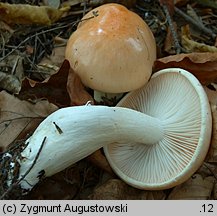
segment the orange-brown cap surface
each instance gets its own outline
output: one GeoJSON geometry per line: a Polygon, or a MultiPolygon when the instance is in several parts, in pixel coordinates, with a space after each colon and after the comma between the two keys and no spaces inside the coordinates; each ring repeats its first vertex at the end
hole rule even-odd
{"type": "Polygon", "coordinates": [[[121,5],[111,3],[113,4],[106,4],[94,9],[84,16],[76,31],[70,36],[66,49],[66,59],[68,59],[72,68],[80,77],[83,84],[95,90],[110,93],[118,93],[130,91],[141,87],[147,82],[151,75],[153,64],[156,58],[156,47],[155,40],[151,31],[146,23],[138,15],[121,5]]]}

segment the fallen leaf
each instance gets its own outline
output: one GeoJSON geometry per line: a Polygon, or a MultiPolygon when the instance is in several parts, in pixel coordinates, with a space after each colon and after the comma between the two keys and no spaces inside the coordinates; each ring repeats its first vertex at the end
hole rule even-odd
{"type": "Polygon", "coordinates": [[[212,136],[209,151],[206,158],[206,161],[214,163],[217,163],[217,91],[211,90],[209,88],[205,87],[205,90],[208,96],[212,113],[212,136]]]}
{"type": "Polygon", "coordinates": [[[87,103],[89,101],[93,104],[94,104],[94,100],[90,94],[86,91],[85,87],[82,83],[78,75],[76,75],[72,69],[70,69],[68,77],[67,85],[67,89],[71,100],[71,105],[83,105],[87,103]]]}
{"type": "Polygon", "coordinates": [[[89,156],[88,155],[87,160],[94,164],[94,165],[107,172],[111,175],[114,175],[114,173],[109,164],[106,158],[101,151],[101,149],[100,149],[96,151],[89,156]]]}
{"type": "Polygon", "coordinates": [[[217,85],[215,84],[211,84],[207,86],[211,86],[209,88],[205,86],[204,85],[204,89],[208,97],[211,107],[217,107],[217,85]]]}
{"type": "Polygon", "coordinates": [[[163,200],[166,198],[166,194],[162,191],[150,191],[140,190],[132,187],[128,185],[122,181],[118,179],[111,179],[109,180],[103,184],[97,187],[94,191],[89,197],[89,199],[98,200],[163,200]]]}
{"type": "Polygon", "coordinates": [[[36,65],[37,71],[37,73],[32,74],[31,78],[27,77],[26,78],[29,82],[29,84],[33,87],[38,83],[44,83],[48,82],[48,81],[52,75],[57,74],[60,69],[60,68],[54,65],[49,65],[51,64],[43,63],[45,64],[36,65]]]}
{"type": "Polygon", "coordinates": [[[52,51],[52,52],[50,56],[45,56],[36,67],[37,67],[37,73],[33,73],[31,76],[31,80],[30,78],[26,78],[28,79],[31,86],[34,87],[36,83],[44,83],[48,81],[51,76],[57,73],[60,69],[65,59],[65,46],[60,46],[62,47],[55,47],[52,51]]]}
{"type": "Polygon", "coordinates": [[[216,181],[214,186],[213,193],[213,200],[217,200],[217,183],[216,181]]]}
{"type": "Polygon", "coordinates": [[[61,46],[57,47],[54,47],[50,56],[47,56],[43,58],[39,64],[39,65],[44,64],[54,65],[60,68],[63,63],[65,59],[65,47],[67,46],[61,46]]]}
{"type": "Polygon", "coordinates": [[[33,132],[40,122],[48,115],[58,109],[56,106],[50,103],[46,100],[42,100],[35,102],[37,103],[32,103],[27,101],[23,101],[12,95],[4,91],[0,92],[0,109],[1,107],[0,114],[0,145],[1,151],[4,151],[7,147],[11,143],[18,139],[23,139],[29,133],[33,132]]]}
{"type": "Polygon", "coordinates": [[[69,10],[69,7],[58,9],[53,8],[48,6],[39,6],[24,4],[16,4],[0,3],[0,15],[1,13],[0,19],[10,24],[36,24],[49,25],[55,22],[60,19],[65,12],[69,10]]]}
{"type": "Polygon", "coordinates": [[[182,27],[182,31],[181,42],[184,49],[188,52],[217,52],[217,48],[215,46],[211,46],[206,44],[197,42],[192,39],[191,40],[189,26],[187,25],[182,27]]]}
{"type": "Polygon", "coordinates": [[[197,174],[194,174],[189,180],[182,184],[175,187],[169,195],[168,198],[168,200],[205,200],[210,199],[212,191],[214,186],[215,178],[211,176],[207,177],[203,179],[201,175],[197,174]]]}
{"type": "Polygon", "coordinates": [[[27,80],[27,79],[23,81],[22,88],[19,94],[19,98],[23,99],[24,100],[29,98],[33,100],[43,98],[54,104],[59,107],[63,107],[71,105],[70,104],[70,99],[67,90],[68,69],[69,65],[67,61],[64,61],[58,72],[49,77],[50,78],[43,82],[38,82],[30,83],[33,85],[30,85],[29,80],[27,80]]]}
{"type": "Polygon", "coordinates": [[[213,174],[215,173],[213,172],[216,167],[216,166],[212,164],[205,161],[203,163],[197,171],[197,174],[201,175],[203,179],[209,176],[213,175],[215,177],[213,174]]]}
{"type": "Polygon", "coordinates": [[[80,172],[83,170],[79,170],[79,166],[72,166],[72,167],[65,169],[65,170],[54,175],[46,178],[42,181],[28,194],[27,199],[36,200],[40,199],[41,200],[61,200],[72,199],[72,197],[75,197],[78,192],[80,184],[81,184],[82,180],[80,177],[80,172]],[[70,172],[71,177],[70,181],[66,180],[66,175],[70,175],[67,173],[70,172]]]}
{"type": "Polygon", "coordinates": [[[217,82],[217,53],[213,53],[207,52],[205,53],[197,53],[181,54],[173,55],[162,58],[156,60],[154,67],[154,71],[157,71],[166,68],[171,68],[175,67],[178,68],[182,68],[190,72],[196,76],[200,81],[202,84],[207,85],[213,82],[217,82]]]}

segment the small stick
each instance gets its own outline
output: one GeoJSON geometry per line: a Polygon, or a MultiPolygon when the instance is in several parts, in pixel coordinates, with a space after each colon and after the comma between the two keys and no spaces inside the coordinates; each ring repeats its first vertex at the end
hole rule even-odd
{"type": "Polygon", "coordinates": [[[178,38],[175,28],[174,30],[174,26],[172,22],[172,21],[168,8],[166,4],[162,4],[162,7],[166,16],[168,23],[168,24],[170,28],[173,39],[174,45],[175,45],[176,53],[176,54],[180,54],[182,49],[178,40],[178,38]]]}
{"type": "MultiPolygon", "coordinates": [[[[9,52],[3,57],[0,60],[0,62],[7,58],[10,55],[15,51],[21,47],[23,45],[29,40],[35,37],[36,36],[46,33],[59,29],[64,28],[71,25],[72,23],[69,23],[68,24],[61,26],[56,27],[51,29],[45,30],[41,32],[38,32],[35,34],[26,38],[24,39],[26,40],[21,41],[20,44],[19,44],[9,52]]],[[[76,25],[76,23],[80,22],[78,21],[74,22],[73,23],[73,25],[76,25]]]]}
{"type": "Polygon", "coordinates": [[[176,7],[175,8],[175,12],[179,15],[183,17],[184,19],[192,24],[200,30],[209,35],[213,38],[215,39],[217,36],[211,29],[209,29],[201,24],[202,23],[195,20],[191,17],[176,7]]]}
{"type": "Polygon", "coordinates": [[[83,17],[86,13],[87,9],[87,3],[88,2],[84,1],[83,10],[83,17]]]}
{"type": "Polygon", "coordinates": [[[3,57],[0,60],[0,62],[7,58],[10,55],[15,51],[21,47],[23,45],[29,40],[35,37],[43,34],[46,33],[56,30],[60,29],[65,28],[72,25],[74,26],[78,23],[86,20],[94,18],[97,15],[93,14],[94,15],[86,19],[75,21],[71,22],[73,23],[68,23],[64,25],[49,29],[39,32],[38,32],[33,35],[26,38],[24,39],[26,40],[24,40],[9,52],[3,57]]]}

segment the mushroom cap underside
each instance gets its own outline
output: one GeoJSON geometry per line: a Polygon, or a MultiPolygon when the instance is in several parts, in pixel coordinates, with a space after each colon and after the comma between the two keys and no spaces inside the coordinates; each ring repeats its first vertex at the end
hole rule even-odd
{"type": "Polygon", "coordinates": [[[150,79],[153,64],[156,59],[156,45],[155,40],[151,31],[147,24],[137,14],[118,4],[105,4],[94,9],[84,16],[76,31],[71,36],[68,41],[65,54],[66,58],[70,63],[71,68],[78,74],[81,80],[84,85],[98,91],[110,93],[119,93],[131,91],[141,87],[150,79]]]}
{"type": "Polygon", "coordinates": [[[142,143],[112,143],[104,148],[105,154],[111,166],[118,176],[131,185],[140,189],[159,190],[170,188],[175,186],[185,181],[199,168],[206,156],[210,143],[212,126],[210,106],[206,95],[203,88],[197,79],[191,74],[183,69],[175,68],[171,68],[162,70],[154,74],[149,82],[142,88],[130,93],[121,100],[117,106],[130,108],[144,113],[161,120],[164,127],[164,138],[154,145],[146,145],[142,143]]]}

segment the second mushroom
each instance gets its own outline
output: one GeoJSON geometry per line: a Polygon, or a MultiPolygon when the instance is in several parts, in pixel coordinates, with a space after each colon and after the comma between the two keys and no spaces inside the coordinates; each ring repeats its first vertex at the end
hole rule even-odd
{"type": "Polygon", "coordinates": [[[142,88],[126,95],[120,102],[117,107],[95,106],[89,105],[63,108],[55,112],[46,118],[38,127],[34,133],[26,142],[21,152],[21,156],[18,161],[19,165],[19,173],[20,185],[22,189],[31,189],[39,181],[42,173],[44,177],[50,176],[64,169],[89,155],[98,149],[104,146],[105,154],[112,168],[122,180],[135,187],[142,189],[157,190],[170,188],[187,180],[199,167],[202,163],[208,150],[211,136],[211,114],[208,100],[203,88],[197,79],[191,74],[183,69],[173,68],[160,71],[154,74],[150,81],[142,88]]]}
{"type": "MultiPolygon", "coordinates": [[[[85,86],[94,90],[94,97],[96,101],[100,102],[103,97],[110,98],[123,96],[122,93],[131,91],[141,87],[150,79],[153,64],[156,59],[156,46],[155,39],[149,27],[142,18],[135,13],[129,10],[120,4],[111,3],[102,5],[92,10],[84,16],[78,26],[77,30],[73,32],[68,41],[65,54],[66,58],[69,62],[72,69],[78,75],[85,86]]],[[[70,82],[68,82],[68,88],[72,87],[71,86],[70,82]]]]}

